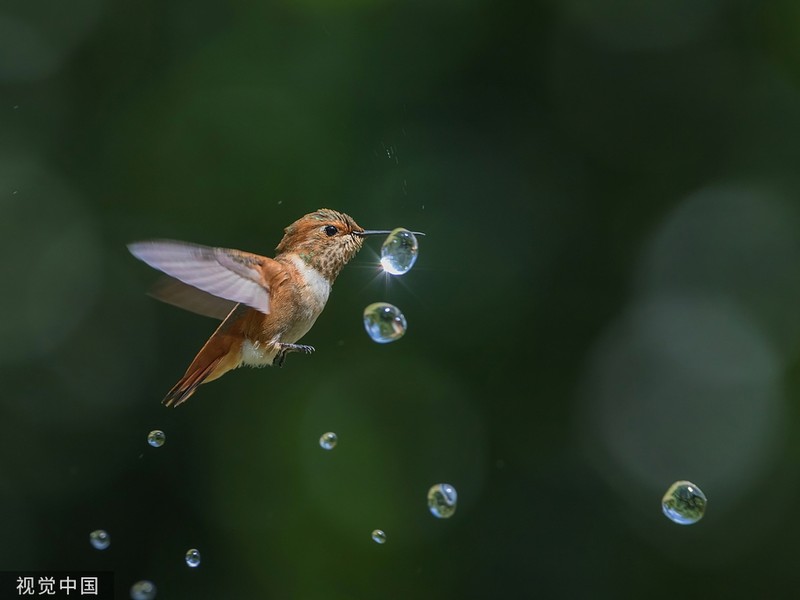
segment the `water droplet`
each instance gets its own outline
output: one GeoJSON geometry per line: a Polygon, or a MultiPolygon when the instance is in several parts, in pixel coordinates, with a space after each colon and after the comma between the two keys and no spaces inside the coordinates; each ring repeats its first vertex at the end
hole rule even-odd
{"type": "Polygon", "coordinates": [[[194,568],[200,566],[201,559],[200,552],[196,549],[192,548],[186,552],[185,557],[186,564],[190,567],[194,568]]]}
{"type": "Polygon", "coordinates": [[[694,524],[703,517],[707,501],[706,496],[696,485],[688,481],[678,481],[673,483],[662,498],[662,509],[667,518],[676,523],[684,525],[694,524]]]}
{"type": "Polygon", "coordinates": [[[449,518],[455,513],[457,504],[457,491],[452,485],[445,483],[433,485],[428,492],[428,506],[431,513],[438,518],[449,518]]]}
{"type": "Polygon", "coordinates": [[[103,550],[107,549],[110,545],[110,535],[105,530],[99,529],[90,533],[90,542],[93,547],[99,550],[103,550]]]}
{"type": "Polygon", "coordinates": [[[378,544],[382,544],[386,543],[387,539],[385,532],[379,529],[372,530],[371,536],[373,541],[378,544]]]}
{"type": "Polygon", "coordinates": [[[153,447],[161,447],[165,443],[166,437],[163,431],[159,430],[153,430],[148,434],[147,439],[149,445],[153,447]]]}
{"type": "Polygon", "coordinates": [[[325,432],[320,438],[319,443],[322,448],[326,450],[332,450],[336,445],[338,441],[337,433],[332,432],[325,432]]]}
{"type": "Polygon", "coordinates": [[[147,580],[142,580],[133,584],[130,590],[130,596],[132,600],[153,600],[156,596],[156,586],[151,582],[147,580]]]}
{"type": "Polygon", "coordinates": [[[398,308],[388,303],[374,303],[365,308],[363,317],[365,329],[373,341],[380,343],[387,343],[395,341],[401,338],[405,333],[407,326],[406,319],[398,308]]]}
{"type": "Polygon", "coordinates": [[[418,243],[415,235],[409,230],[402,228],[397,228],[390,233],[385,240],[381,248],[381,264],[385,272],[394,275],[402,275],[408,272],[413,266],[417,260],[418,248],[418,243]]]}

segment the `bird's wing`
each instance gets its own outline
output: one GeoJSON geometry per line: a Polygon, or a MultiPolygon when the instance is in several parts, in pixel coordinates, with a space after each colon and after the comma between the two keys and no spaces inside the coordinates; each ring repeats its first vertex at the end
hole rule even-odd
{"type": "Polygon", "coordinates": [[[165,275],[160,277],[148,292],[149,295],[161,301],[194,313],[219,320],[223,320],[238,303],[208,293],[172,277],[165,275]]]}
{"type": "Polygon", "coordinates": [[[133,243],[128,246],[129,251],[137,258],[185,284],[222,299],[247,305],[265,314],[269,313],[270,299],[270,289],[289,277],[282,264],[272,259],[254,254],[232,249],[210,247],[168,240],[155,240],[133,243]]]}

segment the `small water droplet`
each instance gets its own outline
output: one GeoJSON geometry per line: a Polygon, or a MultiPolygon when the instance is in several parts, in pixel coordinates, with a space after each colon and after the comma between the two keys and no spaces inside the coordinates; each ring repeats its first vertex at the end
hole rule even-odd
{"type": "Polygon", "coordinates": [[[153,430],[148,434],[147,439],[149,445],[156,448],[161,447],[165,443],[166,437],[163,431],[159,430],[153,430]]]}
{"type": "Polygon", "coordinates": [[[14,105],[13,108],[14,110],[18,110],[19,109],[19,105],[14,105]]]}
{"type": "Polygon", "coordinates": [[[373,541],[378,544],[382,544],[386,543],[387,539],[385,532],[379,529],[372,530],[371,536],[373,541]]]}
{"type": "Polygon", "coordinates": [[[130,596],[132,600],[153,600],[156,596],[156,586],[150,581],[144,579],[133,584],[130,590],[130,596]]]}
{"type": "Polygon", "coordinates": [[[385,272],[394,275],[401,275],[407,273],[413,266],[417,260],[418,250],[418,242],[416,236],[409,230],[402,228],[397,228],[390,233],[385,240],[381,248],[381,264],[385,272]]]}
{"type": "Polygon", "coordinates": [[[407,323],[405,317],[397,307],[387,303],[373,303],[365,308],[363,316],[364,324],[366,331],[373,341],[380,343],[387,343],[395,341],[399,339],[405,334],[407,327],[407,323]]]}
{"type": "Polygon", "coordinates": [[[457,505],[457,491],[452,485],[445,483],[433,485],[428,492],[428,506],[431,513],[438,518],[449,518],[455,513],[457,505]]]}
{"type": "Polygon", "coordinates": [[[319,443],[322,448],[326,450],[332,450],[336,445],[338,441],[337,433],[332,432],[325,432],[320,438],[319,443]]]}
{"type": "Polygon", "coordinates": [[[196,549],[192,548],[187,551],[185,555],[185,561],[188,566],[194,568],[199,566],[201,561],[201,557],[200,552],[196,549]]]}
{"type": "Polygon", "coordinates": [[[696,523],[703,517],[707,502],[706,496],[696,485],[688,481],[678,481],[673,483],[662,498],[662,511],[671,521],[683,525],[690,525],[696,523]]]}
{"type": "Polygon", "coordinates": [[[110,545],[110,536],[107,531],[100,529],[90,532],[90,543],[94,548],[99,550],[103,550],[107,549],[110,545]]]}
{"type": "Polygon", "coordinates": [[[12,193],[12,195],[16,195],[18,194],[18,190],[13,190],[12,193]]]}

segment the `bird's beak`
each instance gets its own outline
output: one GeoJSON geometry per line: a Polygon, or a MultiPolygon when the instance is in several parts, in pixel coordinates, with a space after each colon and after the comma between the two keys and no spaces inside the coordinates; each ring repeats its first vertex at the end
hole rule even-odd
{"type": "MultiPolygon", "coordinates": [[[[374,235],[387,235],[393,232],[389,230],[366,230],[364,231],[352,231],[353,235],[364,237],[374,235]]],[[[410,232],[416,236],[424,236],[425,234],[421,232],[410,232]]]]}

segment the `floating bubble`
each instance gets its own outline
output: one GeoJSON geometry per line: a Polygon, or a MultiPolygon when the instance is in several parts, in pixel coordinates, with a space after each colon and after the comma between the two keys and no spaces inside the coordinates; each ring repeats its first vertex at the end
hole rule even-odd
{"type": "Polygon", "coordinates": [[[662,499],[662,509],[666,517],[676,523],[683,525],[694,524],[703,517],[707,501],[706,496],[696,485],[688,481],[677,481],[671,485],[662,499]]]}
{"type": "Polygon", "coordinates": [[[100,529],[90,532],[90,543],[94,548],[99,550],[103,550],[107,549],[110,545],[110,536],[107,531],[100,529]]]}
{"type": "Polygon", "coordinates": [[[130,590],[130,596],[132,600],[153,600],[156,596],[156,586],[150,581],[144,579],[133,584],[130,590]]]}
{"type": "Polygon", "coordinates": [[[386,272],[392,275],[402,275],[408,272],[413,266],[417,259],[418,249],[418,243],[415,235],[409,230],[402,228],[397,228],[390,233],[385,240],[381,248],[381,265],[386,272]]]}
{"type": "Polygon", "coordinates": [[[378,544],[382,544],[386,543],[387,539],[385,532],[379,529],[376,529],[372,531],[371,537],[374,542],[378,544]]]}
{"type": "Polygon", "coordinates": [[[330,450],[334,448],[338,442],[338,438],[336,433],[332,432],[325,432],[320,438],[319,443],[322,448],[326,450],[330,450]]]}
{"type": "Polygon", "coordinates": [[[428,506],[431,513],[438,518],[449,518],[455,513],[457,505],[457,491],[452,485],[445,483],[433,485],[428,492],[428,506]]]}
{"type": "Polygon", "coordinates": [[[201,561],[201,557],[200,552],[196,549],[192,548],[187,551],[185,555],[185,561],[188,566],[194,568],[199,566],[201,561]]]}
{"type": "Polygon", "coordinates": [[[161,447],[165,442],[166,437],[163,431],[159,430],[153,430],[148,434],[147,439],[149,445],[153,447],[161,447]]]}
{"type": "Polygon", "coordinates": [[[363,317],[365,329],[372,340],[378,343],[387,343],[395,341],[399,339],[405,334],[407,326],[406,319],[398,308],[388,303],[374,303],[365,308],[363,317]]]}

